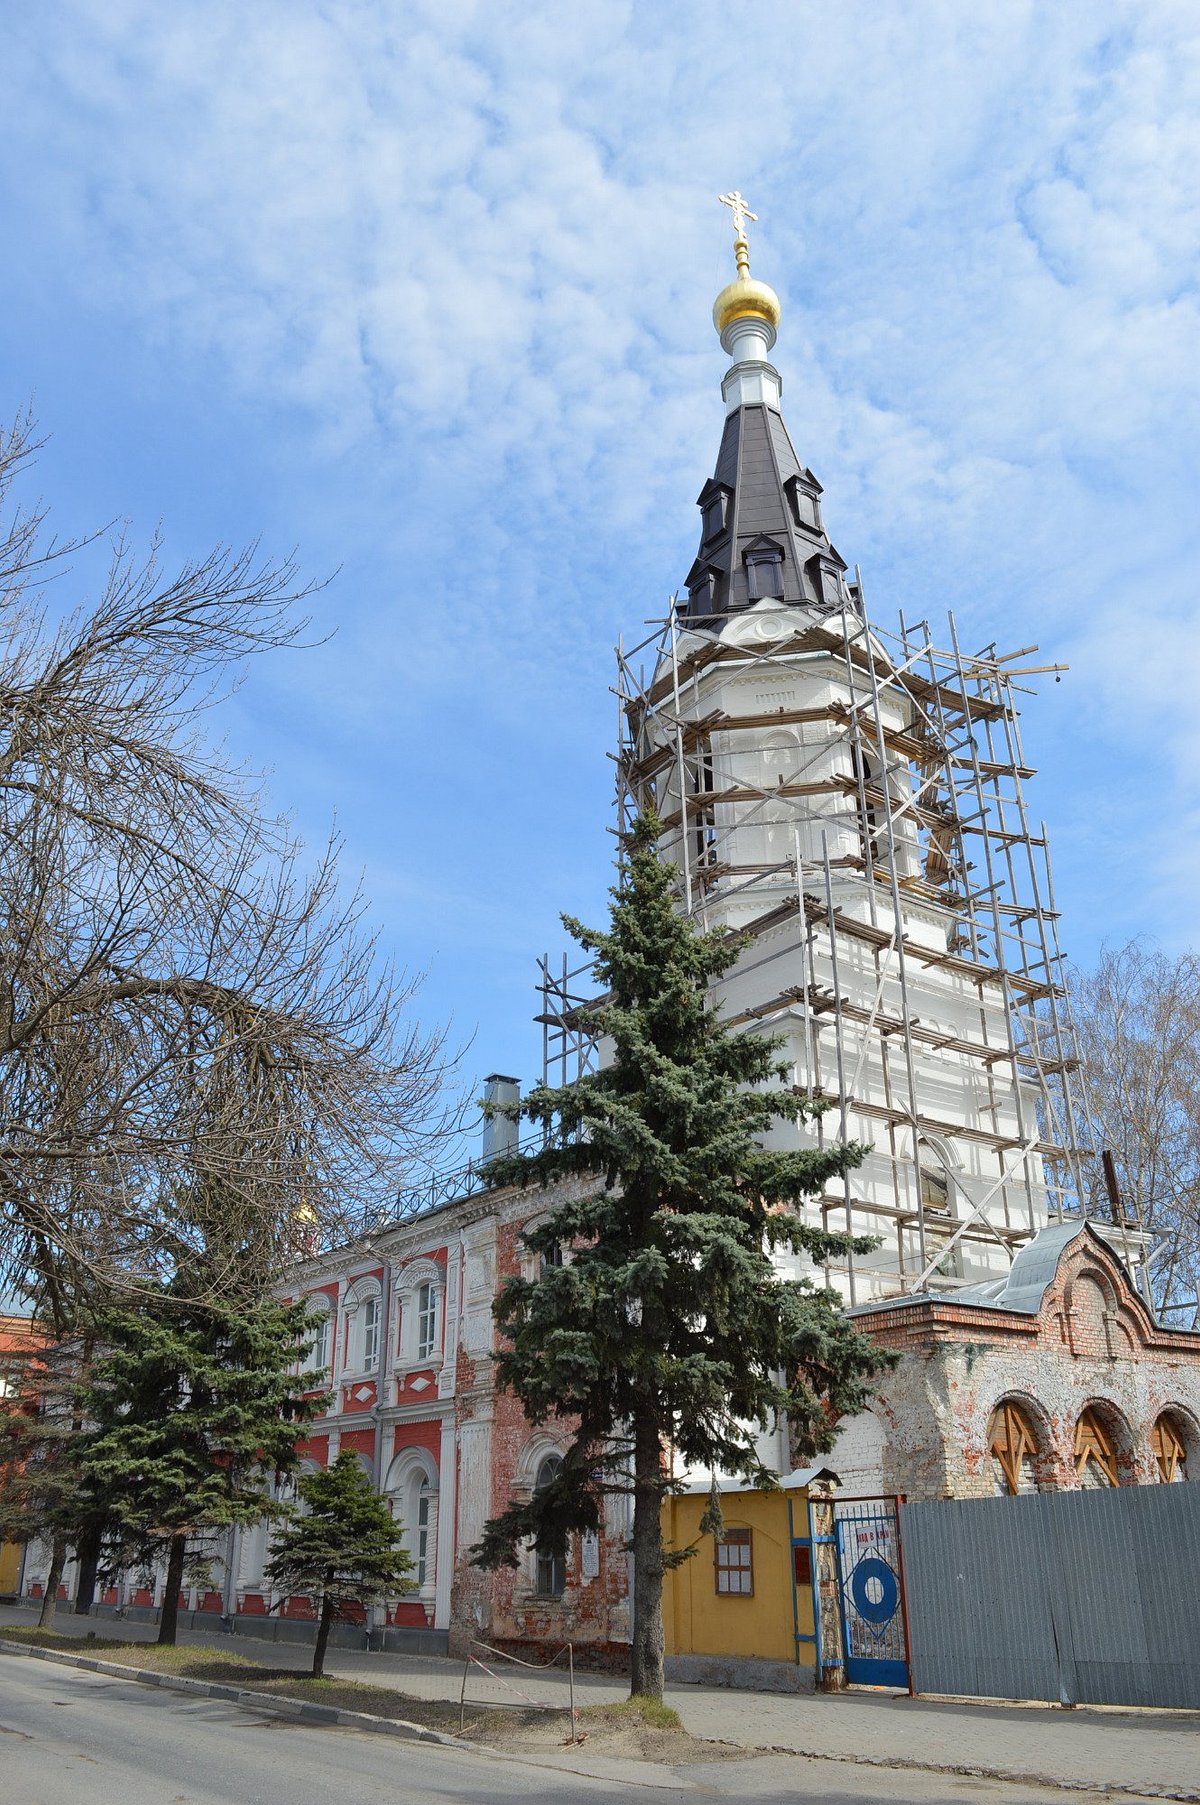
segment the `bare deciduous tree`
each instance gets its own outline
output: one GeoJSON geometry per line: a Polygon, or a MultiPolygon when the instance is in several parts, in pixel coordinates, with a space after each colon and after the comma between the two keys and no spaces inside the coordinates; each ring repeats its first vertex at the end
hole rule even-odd
{"type": "Polygon", "coordinates": [[[436,1121],[443,1040],[411,1017],[412,984],[384,968],[362,923],[362,902],[338,891],[335,842],[312,861],[203,736],[204,713],[247,655],[296,643],[306,630],[293,566],[221,549],[164,577],[157,545],[143,563],[117,542],[98,603],[55,623],[40,590],[69,547],[44,546],[44,519],[14,504],[13,481],[36,448],[25,420],[0,441],[0,1254],[9,1276],[33,1274],[51,1306],[83,1275],[159,1276],[189,1244],[207,1248],[214,1288],[271,1264],[301,1220],[306,1234],[334,1233],[392,1192],[402,1163],[436,1121]]]}
{"type": "Polygon", "coordinates": [[[1200,956],[1190,952],[1173,957],[1135,941],[1120,949],[1105,949],[1094,972],[1072,974],[1078,1046],[1100,1145],[1111,1150],[1125,1210],[1164,1238],[1152,1275],[1157,1299],[1169,1306],[1165,1319],[1179,1327],[1200,1321],[1197,1301],[1200,1278],[1200,956]]]}

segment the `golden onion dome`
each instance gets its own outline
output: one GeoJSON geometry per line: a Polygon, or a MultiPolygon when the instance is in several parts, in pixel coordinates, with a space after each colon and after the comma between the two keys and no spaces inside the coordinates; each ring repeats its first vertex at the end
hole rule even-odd
{"type": "Polygon", "coordinates": [[[778,328],[781,315],[781,306],[778,295],[770,286],[749,276],[748,271],[739,271],[738,277],[721,291],[713,306],[713,319],[718,335],[722,335],[730,324],[741,318],[755,318],[764,320],[773,330],[778,328]]]}

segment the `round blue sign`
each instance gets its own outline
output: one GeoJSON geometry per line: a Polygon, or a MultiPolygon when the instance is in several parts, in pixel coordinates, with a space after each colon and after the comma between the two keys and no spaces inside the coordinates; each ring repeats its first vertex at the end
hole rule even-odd
{"type": "Polygon", "coordinates": [[[867,1622],[877,1625],[885,1624],[895,1615],[899,1601],[897,1580],[892,1568],[883,1560],[876,1556],[869,1556],[859,1561],[854,1569],[850,1583],[850,1592],[856,1611],[867,1622]]]}

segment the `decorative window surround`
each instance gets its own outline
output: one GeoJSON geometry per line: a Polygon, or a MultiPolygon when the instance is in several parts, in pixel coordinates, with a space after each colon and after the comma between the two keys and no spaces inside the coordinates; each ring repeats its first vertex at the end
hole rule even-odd
{"type": "Polygon", "coordinates": [[[446,1275],[440,1263],[427,1258],[419,1258],[408,1263],[397,1276],[394,1287],[399,1317],[399,1330],[395,1358],[396,1369],[442,1367],[442,1339],[445,1320],[446,1275]]]}
{"type": "Polygon", "coordinates": [[[345,1300],[344,1311],[347,1325],[345,1363],[342,1381],[374,1375],[379,1369],[379,1343],[382,1314],[382,1294],[380,1280],[374,1276],[358,1279],[350,1286],[345,1300]]]}

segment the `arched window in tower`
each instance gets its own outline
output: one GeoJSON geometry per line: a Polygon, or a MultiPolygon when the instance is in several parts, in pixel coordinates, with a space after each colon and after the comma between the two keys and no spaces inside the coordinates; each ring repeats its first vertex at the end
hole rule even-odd
{"type": "MultiPolygon", "coordinates": [[[[566,1565],[564,1556],[539,1547],[535,1549],[535,1591],[539,1597],[559,1598],[566,1588],[566,1565]]],[[[551,1485],[564,1468],[562,1458],[553,1452],[543,1458],[539,1465],[534,1489],[541,1492],[551,1485]]]]}
{"type": "Polygon", "coordinates": [[[1095,1409],[1087,1406],[1078,1419],[1075,1436],[1075,1453],[1076,1471],[1080,1486],[1085,1489],[1100,1489],[1116,1487],[1120,1484],[1116,1449],[1111,1433],[1095,1409]]]}
{"type": "Polygon", "coordinates": [[[717,860],[717,836],[715,807],[711,802],[705,803],[703,799],[712,796],[715,789],[714,759],[711,749],[704,747],[697,754],[694,764],[694,794],[697,800],[691,811],[691,821],[693,844],[693,863],[697,866],[714,865],[717,860]]]}
{"type": "Polygon", "coordinates": [[[863,859],[868,869],[883,860],[886,841],[884,835],[885,815],[876,762],[856,744],[852,744],[851,755],[855,788],[855,804],[858,815],[860,845],[863,859]]]}
{"type": "Polygon", "coordinates": [[[1188,1478],[1187,1450],[1180,1423],[1168,1412],[1163,1412],[1156,1421],[1152,1433],[1152,1450],[1155,1457],[1158,1480],[1164,1483],[1183,1482],[1188,1478]]]}
{"type": "Polygon", "coordinates": [[[932,1168],[922,1165],[920,1172],[920,1189],[922,1210],[941,1216],[949,1216],[951,1213],[949,1180],[944,1173],[932,1168]]]}
{"type": "Polygon", "coordinates": [[[1039,1450],[1035,1434],[1027,1414],[1017,1402],[1005,1399],[994,1411],[988,1433],[995,1485],[998,1494],[1014,1495],[1036,1491],[1036,1463],[1039,1450]]]}

